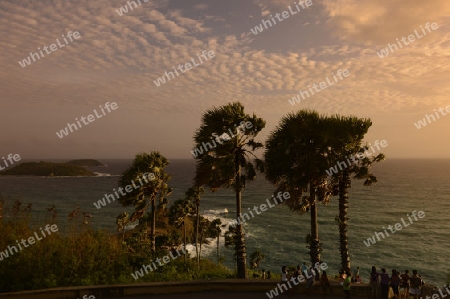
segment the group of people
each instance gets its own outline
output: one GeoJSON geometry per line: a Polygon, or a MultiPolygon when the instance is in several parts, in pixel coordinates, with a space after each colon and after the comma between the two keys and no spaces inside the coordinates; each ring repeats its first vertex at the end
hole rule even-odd
{"type": "MultiPolygon", "coordinates": [[[[391,287],[396,299],[408,299],[409,295],[413,295],[414,299],[418,299],[421,294],[422,287],[425,283],[417,272],[417,270],[412,270],[412,276],[409,275],[409,270],[407,270],[402,274],[393,269],[390,277],[385,268],[381,268],[381,272],[378,272],[375,266],[373,266],[369,278],[370,284],[372,288],[372,297],[376,299],[389,299],[389,290],[391,287]],[[403,289],[403,294],[400,296],[400,289],[403,289]]],[[[290,274],[285,265],[282,268],[282,282],[287,282],[290,278],[295,277],[301,278],[300,281],[306,281],[308,293],[310,288],[314,285],[314,280],[320,280],[320,284],[322,287],[325,294],[331,286],[331,284],[326,272],[324,270],[320,275],[319,269],[307,266],[305,261],[302,266],[298,265],[297,270],[290,274]]],[[[361,283],[362,281],[359,274],[359,267],[357,267],[356,272],[352,275],[351,271],[339,271],[339,282],[343,289],[347,299],[350,299],[350,288],[352,283],[361,283]]]]}
{"type": "Polygon", "coordinates": [[[381,299],[388,299],[389,293],[389,289],[392,288],[394,294],[397,299],[401,297],[408,299],[410,294],[414,296],[414,299],[418,299],[421,294],[421,290],[424,282],[420,276],[417,272],[417,270],[413,270],[413,274],[411,277],[409,274],[409,270],[405,270],[404,274],[400,274],[394,269],[391,276],[387,273],[385,268],[381,268],[381,272],[377,272],[377,270],[374,265],[370,274],[370,283],[372,287],[372,297],[379,299],[379,290],[381,290],[381,299]],[[400,297],[400,295],[399,289],[403,289],[403,293],[400,297]]]}
{"type": "MultiPolygon", "coordinates": [[[[282,283],[286,283],[294,278],[300,282],[306,282],[307,294],[309,294],[311,288],[314,284],[314,281],[320,281],[320,285],[322,286],[324,295],[328,292],[331,287],[331,283],[329,279],[326,270],[320,271],[316,263],[316,267],[308,266],[304,261],[302,265],[298,265],[296,271],[289,272],[286,266],[282,266],[281,273],[281,279],[282,283]]],[[[359,266],[353,279],[352,276],[351,271],[340,271],[339,280],[347,299],[351,298],[350,297],[350,291],[351,283],[360,283],[361,279],[359,275],[359,266]]]]}
{"type": "MultiPolygon", "coordinates": [[[[320,269],[316,263],[316,267],[308,266],[304,261],[302,265],[298,265],[296,271],[289,272],[286,266],[282,266],[281,273],[281,282],[285,283],[294,279],[300,282],[306,282],[307,292],[309,294],[311,288],[314,284],[314,281],[320,279],[320,269]]],[[[326,272],[327,271],[323,271],[322,276],[327,277],[326,272]]]]}
{"type": "Polygon", "coordinates": [[[346,278],[346,277],[350,275],[351,279],[351,283],[361,283],[362,281],[362,280],[359,274],[360,269],[357,267],[355,272],[352,276],[351,271],[347,271],[341,270],[339,272],[339,281],[341,286],[342,286],[344,281],[346,278]]]}

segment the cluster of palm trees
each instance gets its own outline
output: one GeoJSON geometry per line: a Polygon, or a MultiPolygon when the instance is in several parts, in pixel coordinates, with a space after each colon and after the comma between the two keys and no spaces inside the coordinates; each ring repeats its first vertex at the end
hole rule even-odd
{"type": "Polygon", "coordinates": [[[186,191],[186,195],[184,199],[180,199],[174,202],[170,209],[169,214],[171,218],[171,222],[177,226],[183,228],[184,244],[184,248],[186,248],[187,242],[187,228],[189,224],[189,220],[193,214],[195,217],[195,222],[194,239],[196,252],[197,270],[200,270],[200,261],[202,245],[207,237],[213,237],[217,238],[217,248],[218,264],[219,262],[219,238],[221,234],[221,220],[218,218],[211,221],[205,218],[200,216],[200,199],[204,192],[203,186],[197,187],[195,186],[190,188],[186,191]]]}
{"type": "MultiPolygon", "coordinates": [[[[119,203],[125,206],[133,206],[135,210],[131,216],[126,212],[121,213],[116,219],[116,223],[118,227],[118,231],[122,232],[122,241],[125,241],[125,234],[127,225],[138,222],[133,237],[129,239],[128,243],[136,245],[141,248],[148,242],[149,247],[152,254],[156,253],[156,230],[157,226],[156,221],[164,222],[164,218],[168,219],[168,224],[172,225],[183,230],[184,247],[186,248],[187,240],[187,228],[195,224],[194,242],[196,246],[197,262],[197,269],[200,267],[201,246],[205,241],[206,237],[219,237],[221,223],[220,218],[210,221],[200,216],[200,199],[204,192],[203,186],[195,186],[190,188],[186,191],[185,198],[177,200],[172,204],[169,211],[166,209],[169,202],[168,197],[172,192],[172,188],[168,186],[171,176],[166,172],[165,168],[170,162],[156,150],[149,154],[145,153],[137,154],[132,164],[122,175],[119,181],[119,186],[124,188],[133,181],[141,177],[145,173],[152,173],[154,178],[141,186],[119,198],[119,203]],[[150,230],[149,237],[147,235],[147,226],[150,230]],[[150,215],[146,212],[150,206],[150,215]],[[195,221],[192,221],[193,215],[195,216],[195,221]],[[163,215],[157,215],[158,212],[163,215]]],[[[165,246],[173,245],[174,240],[165,242],[165,246]]],[[[133,246],[129,246],[130,251],[133,251],[133,246]]],[[[186,254],[184,258],[186,262],[186,254]]]]}
{"type": "Polygon", "coordinates": [[[335,115],[329,117],[319,115],[316,111],[301,111],[284,116],[278,127],[272,132],[267,141],[264,156],[264,169],[266,178],[276,186],[276,191],[288,191],[292,195],[286,202],[292,211],[310,212],[311,222],[310,244],[309,246],[312,265],[320,261],[321,245],[318,232],[318,203],[327,203],[334,195],[339,197],[339,214],[337,218],[339,225],[341,266],[345,270],[350,271],[350,264],[348,242],[348,190],[351,186],[351,178],[363,179],[366,186],[376,183],[377,179],[369,170],[371,165],[384,159],[384,155],[368,156],[349,165],[341,171],[328,176],[326,170],[353,155],[365,153],[368,149],[367,145],[362,145],[364,136],[372,124],[369,119],[335,115]]]}
{"type": "MultiPolygon", "coordinates": [[[[347,228],[348,220],[348,190],[350,186],[351,178],[364,179],[364,185],[370,185],[378,180],[368,171],[371,165],[384,159],[383,153],[373,157],[367,156],[350,165],[342,171],[328,177],[326,170],[350,156],[367,151],[368,147],[362,144],[364,136],[372,124],[370,119],[334,115],[329,117],[320,115],[316,112],[304,110],[286,115],[276,129],[272,131],[265,145],[254,139],[265,126],[265,121],[255,115],[246,115],[242,103],[232,103],[206,111],[203,115],[201,125],[194,137],[196,147],[210,140],[211,136],[219,135],[234,124],[249,120],[253,125],[250,129],[246,127],[243,133],[228,142],[218,146],[196,157],[197,162],[195,182],[198,186],[209,186],[213,192],[219,188],[231,188],[235,190],[237,218],[241,217],[242,194],[246,181],[255,179],[257,170],[263,172],[268,180],[276,186],[275,193],[288,191],[292,196],[285,203],[294,211],[311,212],[310,256],[313,264],[320,261],[321,245],[318,233],[317,202],[327,203],[332,196],[339,196],[339,225],[341,264],[344,269],[350,269],[347,228]],[[258,159],[254,152],[265,147],[264,158],[258,159]]],[[[246,253],[244,235],[241,223],[237,223],[234,231],[237,268],[237,278],[246,278],[246,253]]]]}
{"type": "MultiPolygon", "coordinates": [[[[197,259],[201,258],[197,245],[201,221],[199,213],[200,199],[204,191],[203,186],[208,187],[214,192],[220,188],[231,188],[235,194],[237,219],[241,217],[242,209],[242,193],[248,180],[254,180],[258,170],[276,187],[274,193],[289,192],[291,196],[284,202],[293,211],[310,213],[311,227],[309,246],[312,265],[320,261],[321,247],[318,231],[318,203],[328,203],[333,196],[339,196],[339,214],[337,218],[339,225],[341,264],[343,269],[350,269],[347,228],[348,224],[348,190],[351,186],[351,179],[364,179],[364,185],[370,185],[378,180],[370,171],[371,165],[384,159],[384,155],[365,156],[339,172],[328,175],[326,170],[353,155],[365,153],[369,147],[363,144],[363,138],[372,124],[370,119],[335,115],[329,116],[319,115],[316,111],[303,110],[286,115],[272,132],[265,144],[257,141],[256,137],[265,126],[265,121],[255,115],[246,114],[242,103],[236,102],[208,110],[203,114],[201,125],[194,135],[195,149],[212,140],[216,136],[221,136],[229,128],[248,121],[253,125],[242,128],[242,132],[234,136],[196,157],[196,172],[193,186],[186,194],[186,200],[194,203],[185,214],[195,213],[196,219],[195,239],[197,259]],[[257,151],[264,149],[263,160],[256,157],[257,151]]],[[[155,236],[156,202],[167,204],[167,197],[171,192],[168,182],[171,177],[163,170],[168,163],[167,159],[157,152],[137,155],[133,164],[122,176],[119,185],[124,187],[147,171],[153,173],[156,178],[118,200],[123,205],[134,205],[135,211],[129,220],[143,219],[147,207],[151,206],[150,227],[150,242],[152,250],[155,251],[155,236]]],[[[246,251],[243,225],[239,222],[232,228],[238,278],[247,278],[246,251]]],[[[217,227],[220,236],[220,223],[217,227]]],[[[185,221],[180,218],[179,222],[185,221]]]]}
{"type": "Polygon", "coordinates": [[[172,190],[168,184],[171,177],[164,169],[170,162],[156,150],[156,152],[137,154],[131,166],[122,175],[119,181],[119,186],[124,188],[133,181],[136,181],[146,173],[152,173],[156,178],[147,182],[147,183],[119,198],[119,203],[125,206],[134,206],[135,211],[130,217],[127,213],[123,213],[117,217],[117,223],[121,223],[124,233],[126,224],[139,220],[139,229],[147,225],[147,221],[150,221],[150,248],[153,254],[156,250],[156,222],[157,202],[163,205],[167,205],[168,201],[167,197],[171,194],[172,190]],[[151,213],[148,218],[146,212],[149,206],[151,207],[151,213]]]}

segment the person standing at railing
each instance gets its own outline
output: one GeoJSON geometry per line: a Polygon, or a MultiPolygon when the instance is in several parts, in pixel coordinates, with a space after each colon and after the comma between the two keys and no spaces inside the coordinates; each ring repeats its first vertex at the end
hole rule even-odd
{"type": "Polygon", "coordinates": [[[389,284],[390,280],[389,276],[386,272],[386,269],[384,268],[381,269],[382,273],[380,275],[381,296],[381,299],[388,299],[389,297],[389,284]]]}
{"type": "Polygon", "coordinates": [[[375,266],[372,266],[372,270],[370,274],[370,283],[372,291],[371,294],[372,294],[372,298],[378,299],[379,297],[379,274],[377,271],[375,266]]]}
{"type": "Polygon", "coordinates": [[[392,275],[390,281],[390,286],[391,286],[396,299],[400,299],[399,296],[399,287],[401,280],[401,279],[398,274],[396,270],[392,270],[392,275]]]}
{"type": "Polygon", "coordinates": [[[349,270],[349,272],[344,280],[343,284],[343,288],[346,299],[350,299],[350,295],[351,281],[351,273],[349,270]]]}
{"type": "Polygon", "coordinates": [[[404,291],[404,299],[407,299],[409,295],[410,283],[410,281],[409,270],[405,270],[405,273],[400,275],[402,281],[401,285],[401,289],[402,287],[404,291]]]}

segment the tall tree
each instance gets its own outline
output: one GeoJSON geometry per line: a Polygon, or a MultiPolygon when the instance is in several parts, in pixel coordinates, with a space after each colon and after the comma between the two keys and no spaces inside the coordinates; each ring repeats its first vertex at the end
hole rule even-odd
{"type": "Polygon", "coordinates": [[[325,138],[323,131],[325,127],[324,118],[314,111],[302,110],[283,117],[279,125],[271,134],[266,143],[266,150],[264,156],[266,178],[276,186],[275,194],[282,190],[290,193],[290,198],[284,202],[294,211],[310,212],[311,225],[310,240],[310,257],[313,264],[320,261],[321,249],[318,228],[318,215],[317,202],[328,201],[332,194],[325,189],[327,178],[325,171],[327,164],[325,138]]]}
{"type": "Polygon", "coordinates": [[[216,237],[217,239],[216,246],[217,244],[217,262],[219,265],[220,259],[220,253],[219,249],[221,232],[221,227],[222,223],[220,219],[219,218],[215,218],[210,224],[209,229],[208,227],[209,233],[212,237],[216,237]]]}
{"type": "MultiPolygon", "coordinates": [[[[169,213],[171,222],[177,226],[183,228],[184,238],[184,250],[186,250],[187,240],[187,218],[193,213],[195,209],[189,199],[181,199],[174,202],[170,209],[169,213]]],[[[186,269],[186,252],[184,255],[184,265],[186,269]]]]}
{"type": "Polygon", "coordinates": [[[348,235],[348,213],[349,201],[348,190],[351,186],[352,174],[354,179],[364,179],[364,185],[369,186],[377,182],[377,178],[369,171],[372,164],[384,160],[385,156],[380,153],[376,155],[369,154],[367,145],[362,144],[364,136],[368,131],[372,124],[370,119],[351,116],[346,116],[334,115],[327,119],[328,145],[329,152],[328,155],[329,163],[335,170],[332,174],[331,185],[334,195],[339,195],[339,213],[337,219],[339,230],[339,248],[340,252],[342,269],[349,271],[351,268],[350,261],[348,235]]]}
{"type": "MultiPolygon", "coordinates": [[[[195,182],[197,186],[205,185],[210,187],[212,191],[222,188],[231,188],[235,191],[236,210],[237,218],[240,219],[242,212],[242,191],[245,186],[246,180],[252,180],[256,178],[256,173],[251,158],[257,159],[253,152],[264,146],[254,139],[265,126],[265,121],[255,115],[251,116],[245,113],[243,105],[238,102],[207,110],[203,115],[201,125],[194,135],[195,147],[193,154],[195,153],[197,162],[195,182]]],[[[247,278],[246,263],[246,253],[243,226],[238,222],[236,229],[237,237],[236,247],[237,257],[237,278],[247,278]]]]}
{"type": "Polygon", "coordinates": [[[195,237],[195,244],[197,260],[197,270],[200,270],[200,258],[198,242],[199,229],[200,221],[200,201],[201,197],[204,193],[204,189],[202,186],[198,187],[199,186],[196,186],[189,188],[187,192],[186,193],[186,198],[193,201],[195,205],[196,220],[195,237]]]}
{"type": "Polygon", "coordinates": [[[251,269],[255,269],[259,267],[259,263],[260,264],[263,259],[264,261],[265,255],[258,249],[257,249],[250,255],[250,259],[251,269]]]}
{"type": "Polygon", "coordinates": [[[199,243],[199,259],[201,256],[202,248],[202,244],[203,244],[207,234],[209,233],[208,228],[209,230],[210,221],[207,219],[203,217],[200,218],[199,233],[200,238],[199,243]]]}
{"type": "Polygon", "coordinates": [[[123,243],[125,239],[126,225],[130,222],[130,218],[128,213],[127,212],[123,212],[118,216],[116,218],[116,223],[118,227],[118,232],[122,232],[122,241],[123,243]]]}
{"type": "Polygon", "coordinates": [[[139,223],[146,219],[147,208],[151,205],[150,230],[150,239],[151,249],[153,253],[155,252],[156,206],[157,201],[165,203],[172,190],[168,185],[171,176],[165,172],[165,167],[169,164],[168,160],[157,151],[149,153],[143,153],[136,155],[132,164],[122,175],[119,181],[119,191],[122,195],[118,201],[124,206],[134,205],[135,211],[131,217],[130,221],[139,220],[139,223]],[[127,191],[124,196],[120,189],[127,191]]]}

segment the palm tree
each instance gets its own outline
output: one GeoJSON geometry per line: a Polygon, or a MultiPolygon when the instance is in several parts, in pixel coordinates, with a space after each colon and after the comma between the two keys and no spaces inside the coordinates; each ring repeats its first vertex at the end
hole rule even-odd
{"type": "Polygon", "coordinates": [[[266,150],[264,156],[266,178],[276,186],[275,194],[282,190],[290,193],[290,198],[284,202],[294,211],[303,212],[310,211],[311,224],[310,241],[309,245],[311,260],[313,264],[320,261],[321,247],[318,230],[318,215],[317,202],[328,202],[332,194],[326,188],[326,177],[325,171],[327,164],[325,138],[323,131],[325,125],[324,118],[314,111],[302,110],[296,113],[292,113],[282,118],[280,124],[271,134],[266,143],[266,150]]]}
{"type": "Polygon", "coordinates": [[[197,270],[200,270],[200,257],[198,245],[199,226],[200,224],[200,212],[199,214],[200,200],[201,197],[204,193],[204,189],[202,186],[198,187],[199,186],[195,186],[190,188],[189,188],[187,192],[186,193],[186,198],[195,202],[196,222],[195,235],[195,239],[197,262],[197,270]]]}
{"type": "Polygon", "coordinates": [[[122,232],[122,242],[124,242],[126,229],[126,225],[130,222],[130,218],[128,213],[127,212],[123,212],[118,216],[116,218],[116,223],[118,227],[118,231],[121,232],[122,232]]]}
{"type": "Polygon", "coordinates": [[[216,237],[217,239],[217,262],[219,265],[220,259],[220,254],[219,249],[220,241],[221,229],[222,223],[220,219],[219,218],[215,218],[210,224],[209,229],[209,233],[212,237],[216,237]]]}
{"type": "Polygon", "coordinates": [[[229,224],[228,229],[224,234],[224,244],[226,248],[231,247],[235,248],[234,249],[233,258],[236,259],[237,255],[236,239],[237,241],[236,232],[237,232],[236,225],[230,225],[229,224]]]}
{"type": "Polygon", "coordinates": [[[147,207],[151,204],[150,246],[151,250],[154,253],[156,249],[155,247],[156,241],[155,231],[156,227],[156,201],[167,203],[167,198],[173,190],[168,186],[168,181],[172,178],[169,174],[165,172],[165,167],[169,164],[168,160],[157,151],[154,151],[149,154],[143,153],[136,155],[132,165],[122,175],[119,182],[119,187],[128,191],[119,198],[119,203],[125,206],[133,205],[135,210],[130,219],[131,222],[137,220],[140,222],[145,219],[147,207]],[[151,173],[151,180],[149,176],[151,173]]]}
{"type": "Polygon", "coordinates": [[[260,262],[265,258],[265,255],[258,249],[252,253],[250,257],[251,269],[255,269],[259,267],[260,262]]]}
{"type": "MultiPolygon", "coordinates": [[[[174,203],[171,207],[169,212],[172,223],[179,227],[183,227],[184,237],[184,248],[186,251],[187,239],[187,217],[194,212],[194,208],[191,203],[189,199],[181,199],[174,202],[174,203]]],[[[186,269],[186,252],[184,255],[184,265],[186,269]]]]}
{"type": "Polygon", "coordinates": [[[339,195],[339,214],[337,218],[339,229],[339,248],[340,252],[342,269],[348,271],[351,269],[350,262],[348,238],[348,211],[349,201],[348,190],[351,186],[351,175],[357,179],[364,179],[364,185],[369,186],[377,182],[377,178],[368,171],[373,163],[382,161],[385,157],[381,153],[370,158],[364,155],[364,152],[368,150],[368,147],[362,145],[362,140],[372,124],[371,120],[366,118],[359,118],[352,116],[345,116],[334,115],[327,120],[329,126],[327,132],[329,132],[329,154],[328,156],[330,165],[339,165],[339,172],[333,173],[331,182],[334,195],[339,195]],[[361,159],[355,159],[355,157],[364,157],[361,159]]]}
{"type": "MultiPolygon", "coordinates": [[[[196,132],[194,138],[196,148],[204,148],[206,152],[196,156],[197,164],[196,170],[195,185],[200,186],[205,185],[210,187],[213,192],[222,187],[227,188],[232,188],[235,193],[237,219],[241,218],[242,208],[242,191],[245,186],[246,180],[254,180],[256,177],[256,172],[250,158],[256,158],[253,152],[258,149],[262,148],[264,145],[254,140],[258,134],[265,126],[265,121],[255,115],[251,116],[245,113],[243,105],[238,102],[228,104],[205,112],[202,117],[202,123],[200,127],[196,132]]],[[[237,225],[237,240],[236,244],[237,256],[237,278],[247,278],[246,263],[246,253],[244,235],[242,226],[239,222],[237,225]]]]}
{"type": "Polygon", "coordinates": [[[204,238],[206,233],[207,235],[210,223],[206,218],[202,217],[200,219],[199,231],[200,229],[199,237],[200,235],[199,246],[199,258],[201,257],[202,245],[204,242],[204,238]]]}

